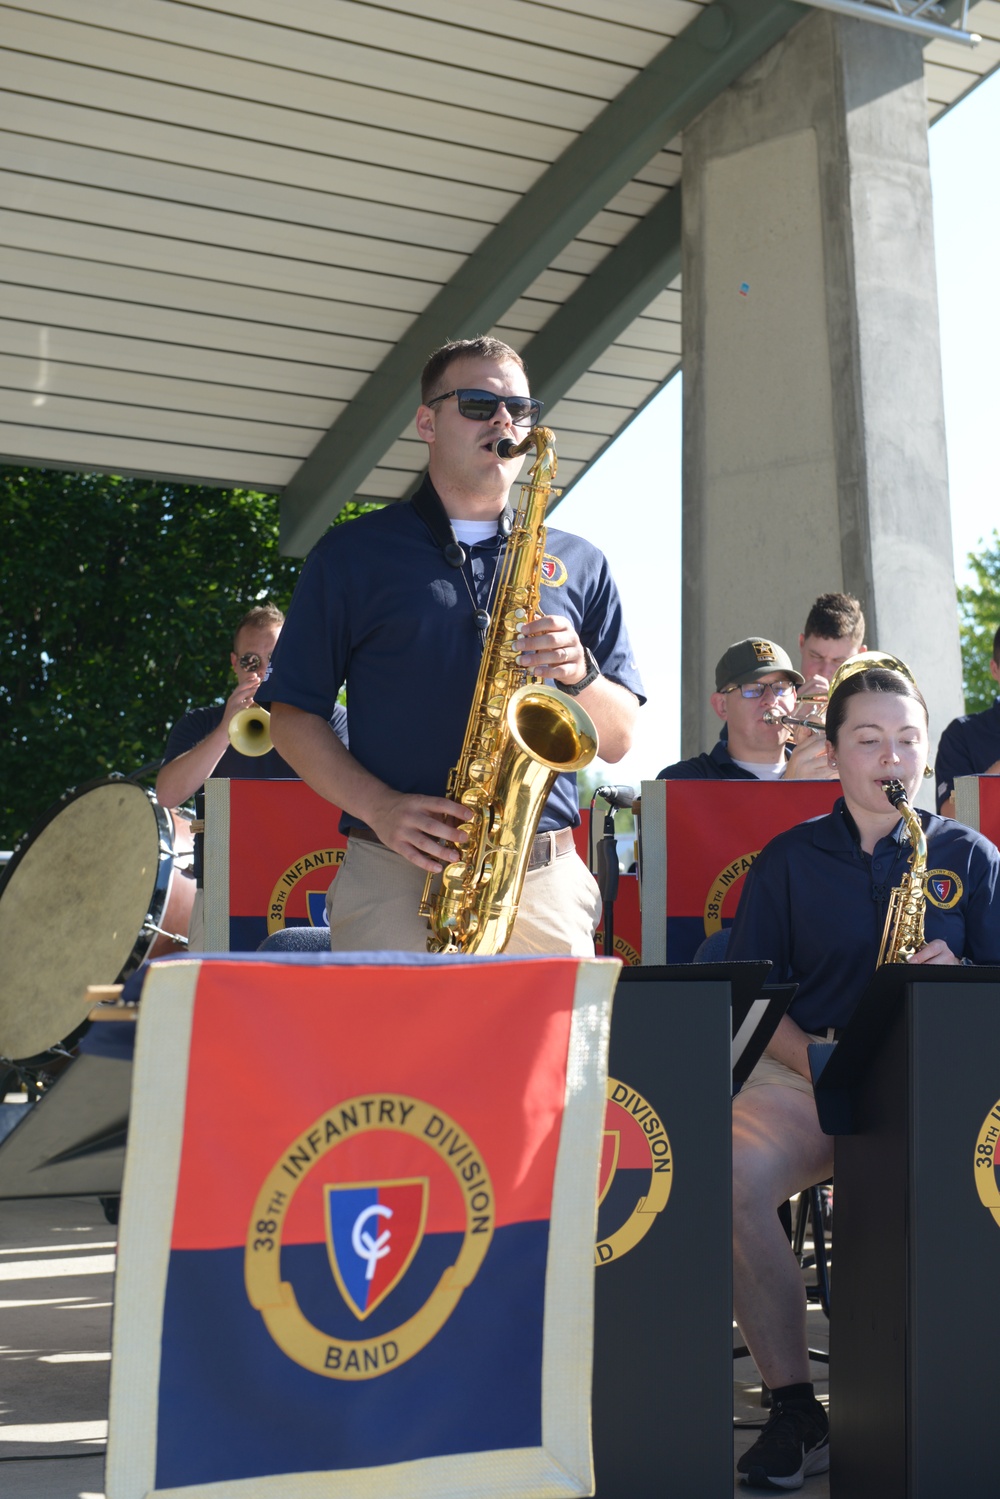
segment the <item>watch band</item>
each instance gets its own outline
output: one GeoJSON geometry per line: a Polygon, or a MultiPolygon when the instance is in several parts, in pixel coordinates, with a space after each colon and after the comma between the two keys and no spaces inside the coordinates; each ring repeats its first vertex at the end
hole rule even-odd
{"type": "Polygon", "coordinates": [[[574,697],[592,684],[602,673],[599,665],[590,648],[584,647],[584,653],[587,669],[585,676],[579,682],[573,683],[558,682],[554,684],[564,693],[574,697]]]}

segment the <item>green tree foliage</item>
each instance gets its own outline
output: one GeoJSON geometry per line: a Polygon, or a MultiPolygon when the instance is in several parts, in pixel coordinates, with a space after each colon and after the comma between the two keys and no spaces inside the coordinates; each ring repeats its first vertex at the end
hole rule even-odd
{"type": "Polygon", "coordinates": [[[94,474],[0,466],[0,533],[3,537],[3,589],[0,598],[0,846],[9,847],[67,789],[118,770],[127,775],[160,758],[169,728],[187,707],[223,701],[228,690],[230,641],[235,623],[248,608],[269,599],[286,608],[302,563],[278,554],[278,505],[274,496],[245,490],[224,490],[94,474]]]}
{"type": "Polygon", "coordinates": [[[991,543],[979,554],[970,554],[969,563],[978,580],[976,586],[959,587],[958,593],[965,707],[968,713],[981,711],[991,706],[996,694],[996,685],[988,670],[993,648],[993,638],[1000,624],[1000,532],[994,531],[991,543]]]}

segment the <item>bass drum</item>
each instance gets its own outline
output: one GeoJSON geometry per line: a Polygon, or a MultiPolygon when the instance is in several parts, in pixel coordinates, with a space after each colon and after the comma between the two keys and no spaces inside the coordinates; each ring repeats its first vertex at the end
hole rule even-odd
{"type": "Polygon", "coordinates": [[[184,948],[196,886],[189,864],[193,841],[188,822],[159,806],[149,790],[118,776],[68,791],[21,840],[0,880],[0,1057],[12,1060],[34,1059],[75,1034],[92,1006],[85,993],[87,985],[121,983],[144,959],[184,948]]]}

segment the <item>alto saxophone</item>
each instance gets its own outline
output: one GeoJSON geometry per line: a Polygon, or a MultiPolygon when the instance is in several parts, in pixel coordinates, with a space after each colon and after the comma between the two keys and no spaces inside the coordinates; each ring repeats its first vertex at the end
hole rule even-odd
{"type": "Polygon", "coordinates": [[[877,965],[906,962],[925,945],[924,921],[926,905],[927,869],[927,841],[919,816],[908,804],[905,789],[899,780],[888,780],[882,783],[886,796],[903,818],[912,848],[909,866],[900,883],[892,888],[877,965]]]}
{"type": "Polygon", "coordinates": [[[557,467],[552,431],[536,426],[518,446],[503,438],[497,446],[503,457],[519,456],[533,445],[537,455],[522,489],[509,538],[460,758],[448,777],[447,796],[467,808],[467,820],[460,825],[470,836],[440,873],[440,888],[430,894],[437,875],[427,875],[419,912],[430,921],[429,952],[499,954],[510,938],[538,822],[556,775],[583,769],[597,753],[597,731],[588,714],[573,700],[518,665],[519,626],[537,616],[546,533],[544,519],[557,467]]]}

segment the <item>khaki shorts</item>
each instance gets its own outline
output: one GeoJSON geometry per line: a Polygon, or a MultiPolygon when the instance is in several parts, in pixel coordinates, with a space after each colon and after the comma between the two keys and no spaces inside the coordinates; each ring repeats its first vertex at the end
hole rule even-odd
{"type": "MultiPolygon", "coordinates": [[[[814,1090],[811,1082],[793,1069],[765,1052],[740,1090],[742,1094],[753,1087],[766,1086],[778,1086],[791,1088],[812,1095],[814,1090]]],[[[808,1041],[825,1042],[829,1039],[826,1032],[820,1034],[806,1033],[808,1041]]]]}
{"type": "MultiPolygon", "coordinates": [[[[426,952],[428,924],[418,911],[425,880],[424,872],[384,846],[349,837],[346,856],[328,892],[327,907],[332,951],[401,951],[426,952]]],[[[596,881],[575,852],[569,852],[526,874],[517,916],[506,952],[510,954],[547,954],[594,955],[593,935],[601,914],[601,900],[596,881]]]]}

